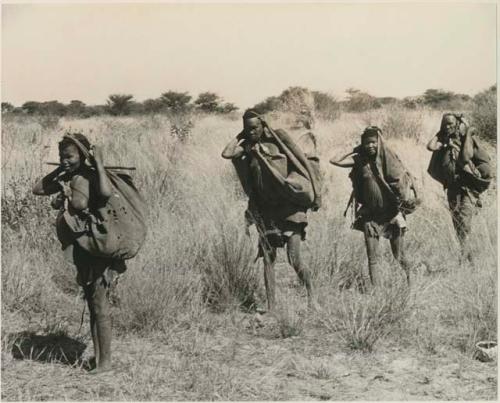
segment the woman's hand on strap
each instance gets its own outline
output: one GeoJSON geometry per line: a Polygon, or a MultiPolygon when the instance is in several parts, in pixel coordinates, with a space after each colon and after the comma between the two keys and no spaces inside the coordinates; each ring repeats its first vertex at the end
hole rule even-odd
{"type": "Polygon", "coordinates": [[[94,145],[91,148],[89,155],[89,163],[94,166],[99,166],[99,165],[103,166],[103,153],[101,147],[94,145]]]}

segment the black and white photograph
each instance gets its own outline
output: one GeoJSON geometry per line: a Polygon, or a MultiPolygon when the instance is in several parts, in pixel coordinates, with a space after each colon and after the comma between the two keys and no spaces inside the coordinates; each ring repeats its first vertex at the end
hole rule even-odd
{"type": "Polygon", "coordinates": [[[220,1],[52,1],[1,1],[1,401],[497,401],[498,257],[497,143],[498,1],[460,2],[220,1]]]}

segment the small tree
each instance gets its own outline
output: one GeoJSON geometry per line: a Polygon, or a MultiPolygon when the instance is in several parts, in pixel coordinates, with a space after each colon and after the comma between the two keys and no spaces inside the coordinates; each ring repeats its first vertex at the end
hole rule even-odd
{"type": "Polygon", "coordinates": [[[265,114],[272,111],[280,110],[282,107],[282,102],[280,98],[275,96],[272,96],[267,98],[263,101],[255,105],[252,109],[253,109],[260,114],[265,114]]]}
{"type": "Polygon", "coordinates": [[[237,106],[232,103],[224,103],[223,105],[219,105],[216,111],[222,114],[228,114],[235,111],[239,109],[237,106]]]}
{"type": "Polygon", "coordinates": [[[449,109],[453,110],[462,109],[466,109],[470,108],[471,97],[465,94],[457,94],[450,91],[445,91],[441,89],[429,89],[424,92],[423,96],[424,104],[432,108],[437,109],[449,109]]]}
{"type": "Polygon", "coordinates": [[[218,111],[219,105],[222,100],[217,94],[210,92],[205,92],[200,94],[199,94],[198,98],[194,102],[197,108],[202,111],[209,113],[213,113],[218,111]]]}
{"type": "Polygon", "coordinates": [[[399,101],[397,98],[393,97],[380,97],[376,99],[383,105],[394,105],[398,103],[399,101]]]}
{"type": "Polygon", "coordinates": [[[160,97],[156,99],[148,99],[143,102],[143,108],[146,114],[147,113],[153,114],[155,113],[159,113],[165,106],[163,101],[160,97]]]}
{"type": "Polygon", "coordinates": [[[429,106],[435,108],[443,104],[452,100],[454,93],[440,89],[427,89],[423,95],[424,103],[429,106]]]}
{"type": "Polygon", "coordinates": [[[497,142],[497,86],[493,84],[490,88],[475,95],[473,99],[472,118],[472,124],[477,127],[481,135],[493,142],[497,142]]]}
{"type": "Polygon", "coordinates": [[[107,105],[95,105],[91,106],[87,106],[86,108],[85,117],[96,116],[100,116],[105,114],[108,113],[108,109],[107,105]]]}
{"type": "Polygon", "coordinates": [[[1,112],[4,113],[8,113],[13,112],[15,107],[10,103],[8,102],[1,102],[1,112]]]}
{"type": "Polygon", "coordinates": [[[312,113],[314,106],[314,98],[311,92],[307,88],[301,87],[290,87],[286,89],[281,93],[279,97],[281,101],[283,110],[289,112],[296,114],[300,114],[305,112],[312,113]]]}
{"type": "Polygon", "coordinates": [[[107,104],[107,111],[111,114],[117,116],[122,115],[126,115],[130,114],[132,103],[133,95],[125,94],[113,94],[108,97],[107,104]]]}
{"type": "Polygon", "coordinates": [[[86,112],[86,104],[83,102],[79,100],[71,100],[69,104],[66,107],[67,112],[69,115],[76,116],[84,116],[86,112]]]}
{"type": "Polygon", "coordinates": [[[40,112],[45,115],[59,116],[63,116],[66,114],[67,110],[66,111],[66,106],[60,102],[55,100],[51,101],[49,101],[41,103],[41,108],[40,112]]]}
{"type": "Polygon", "coordinates": [[[424,101],[423,96],[409,96],[404,98],[403,97],[402,103],[403,107],[410,109],[415,109],[424,105],[424,101]]]}
{"type": "Polygon", "coordinates": [[[40,102],[32,101],[26,101],[21,107],[24,112],[31,115],[36,113],[40,113],[41,109],[41,104],[40,102]]]}
{"type": "Polygon", "coordinates": [[[139,115],[143,115],[145,112],[144,104],[140,102],[132,101],[131,101],[130,105],[129,114],[139,115]]]}
{"type": "Polygon", "coordinates": [[[345,91],[348,95],[348,99],[346,103],[347,110],[353,112],[362,112],[367,110],[380,108],[381,104],[379,100],[375,97],[369,94],[354,88],[349,88],[345,91]]]}
{"type": "Polygon", "coordinates": [[[162,94],[160,99],[165,107],[170,111],[175,112],[188,112],[191,107],[190,102],[192,98],[187,92],[181,92],[169,91],[162,94]]]}
{"type": "Polygon", "coordinates": [[[313,91],[312,93],[314,101],[314,108],[318,116],[324,119],[333,120],[339,117],[340,113],[340,105],[334,97],[326,93],[318,91],[313,91]]]}

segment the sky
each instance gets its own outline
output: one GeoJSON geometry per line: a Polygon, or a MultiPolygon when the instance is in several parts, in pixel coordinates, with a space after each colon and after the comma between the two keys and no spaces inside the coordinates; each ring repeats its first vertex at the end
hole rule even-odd
{"type": "Polygon", "coordinates": [[[187,92],[194,96],[205,91],[212,91],[241,108],[249,107],[269,96],[278,95],[289,86],[303,86],[343,97],[347,88],[353,87],[377,96],[403,97],[422,94],[428,88],[439,88],[472,95],[496,83],[497,17],[496,4],[490,3],[387,3],[199,4],[84,3],[28,4],[2,4],[1,77],[2,100],[18,106],[29,100],[39,101],[58,100],[65,103],[77,99],[89,104],[103,104],[110,93],[130,93],[139,101],[157,97],[169,90],[187,92]]]}

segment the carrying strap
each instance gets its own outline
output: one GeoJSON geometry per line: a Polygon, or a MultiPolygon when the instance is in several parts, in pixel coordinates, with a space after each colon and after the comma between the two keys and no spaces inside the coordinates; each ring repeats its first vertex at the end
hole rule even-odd
{"type": "Polygon", "coordinates": [[[71,134],[67,134],[62,137],[65,138],[66,138],[73,142],[79,149],[82,153],[86,159],[90,156],[89,150],[77,139],[72,135],[71,134]]]}

